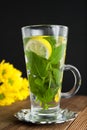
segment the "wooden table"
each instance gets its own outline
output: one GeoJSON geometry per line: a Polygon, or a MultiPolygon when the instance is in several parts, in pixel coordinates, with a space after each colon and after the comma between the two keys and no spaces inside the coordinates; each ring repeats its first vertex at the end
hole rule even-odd
{"type": "Polygon", "coordinates": [[[27,123],[19,121],[13,116],[14,114],[15,113],[21,109],[25,108],[29,108],[30,106],[29,99],[25,100],[26,101],[21,101],[17,102],[10,106],[4,107],[0,107],[0,130],[87,130],[87,96],[74,96],[74,97],[67,99],[62,99],[61,102],[61,108],[67,108],[73,111],[79,112],[78,113],[78,115],[75,120],[60,124],[50,124],[41,125],[29,123],[27,123]]]}

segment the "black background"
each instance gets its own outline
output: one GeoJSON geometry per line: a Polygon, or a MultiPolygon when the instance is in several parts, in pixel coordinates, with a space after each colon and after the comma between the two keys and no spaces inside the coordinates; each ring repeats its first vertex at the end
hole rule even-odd
{"type": "MultiPolygon", "coordinates": [[[[71,64],[77,67],[79,70],[81,74],[82,78],[82,84],[80,89],[78,93],[76,94],[83,94],[87,95],[87,67],[86,69],[87,63],[87,57],[86,59],[87,51],[86,31],[86,3],[84,0],[80,0],[74,1],[75,0],[61,1],[63,0],[59,1],[56,2],[52,0],[53,1],[28,1],[27,3],[22,1],[20,2],[12,2],[14,1],[8,3],[0,4],[0,62],[4,59],[8,62],[12,63],[15,67],[19,69],[23,72],[23,75],[25,78],[26,74],[25,64],[24,57],[23,46],[21,32],[21,27],[28,25],[35,24],[58,24],[65,25],[69,27],[68,42],[67,51],[66,64],[71,64]]],[[[65,72],[64,77],[63,87],[63,91],[69,90],[73,85],[73,80],[74,80],[70,72],[65,72]]]]}

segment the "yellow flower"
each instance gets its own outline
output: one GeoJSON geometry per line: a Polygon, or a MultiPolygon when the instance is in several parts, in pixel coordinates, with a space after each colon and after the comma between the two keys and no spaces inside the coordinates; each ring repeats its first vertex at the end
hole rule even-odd
{"type": "Polygon", "coordinates": [[[12,64],[4,62],[6,61],[4,59],[0,64],[0,106],[10,105],[11,104],[19,100],[23,100],[27,98],[28,97],[30,93],[29,92],[29,83],[27,79],[28,78],[23,78],[22,76],[22,72],[19,70],[15,68],[14,67],[12,64]]]}

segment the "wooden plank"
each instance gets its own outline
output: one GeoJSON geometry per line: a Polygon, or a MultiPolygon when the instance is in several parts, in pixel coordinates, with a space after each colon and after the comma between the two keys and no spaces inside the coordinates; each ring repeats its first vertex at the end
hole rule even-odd
{"type": "Polygon", "coordinates": [[[76,119],[65,129],[69,130],[87,130],[87,107],[81,112],[80,112],[76,119]]]}

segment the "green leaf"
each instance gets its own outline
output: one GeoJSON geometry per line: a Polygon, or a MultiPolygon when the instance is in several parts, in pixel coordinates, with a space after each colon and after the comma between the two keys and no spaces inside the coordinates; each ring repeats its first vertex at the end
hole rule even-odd
{"type": "Polygon", "coordinates": [[[41,79],[39,78],[38,77],[35,81],[35,85],[36,84],[40,86],[42,86],[43,83],[41,79]]]}
{"type": "Polygon", "coordinates": [[[31,74],[36,75],[41,77],[45,77],[46,75],[47,69],[46,71],[47,65],[48,60],[47,62],[47,60],[39,56],[32,52],[26,51],[26,55],[28,60],[27,67],[27,69],[29,69],[31,74]]]}
{"type": "Polygon", "coordinates": [[[58,85],[62,82],[63,72],[61,70],[57,69],[54,68],[53,71],[53,75],[57,85],[58,85]]]}
{"type": "Polygon", "coordinates": [[[30,87],[31,92],[37,96],[39,92],[39,88],[40,86],[36,84],[35,83],[36,77],[35,77],[31,75],[28,76],[30,87]]]}
{"type": "Polygon", "coordinates": [[[43,106],[44,105],[50,102],[51,102],[54,96],[53,90],[50,88],[46,89],[45,88],[43,93],[39,93],[38,99],[42,102],[43,106]]]}
{"type": "Polygon", "coordinates": [[[61,44],[60,46],[54,48],[52,56],[50,59],[52,64],[58,64],[58,63],[62,58],[66,58],[64,56],[64,52],[66,48],[66,45],[65,44],[61,44]]]}

